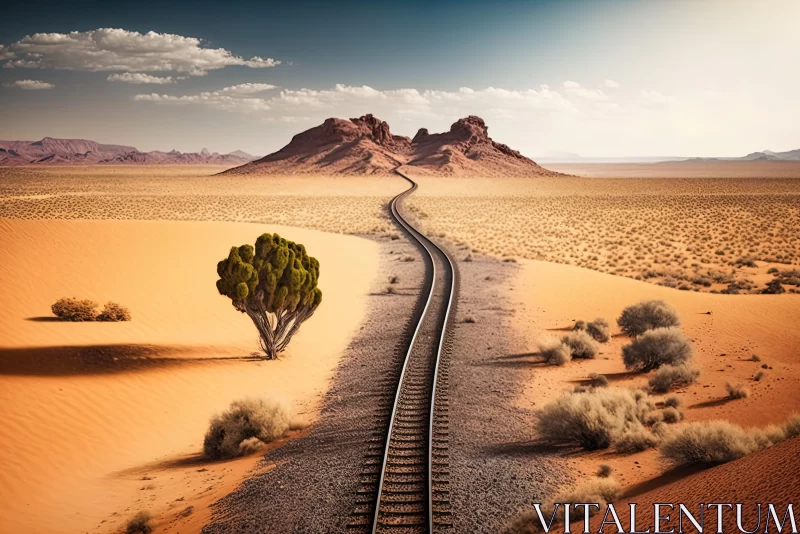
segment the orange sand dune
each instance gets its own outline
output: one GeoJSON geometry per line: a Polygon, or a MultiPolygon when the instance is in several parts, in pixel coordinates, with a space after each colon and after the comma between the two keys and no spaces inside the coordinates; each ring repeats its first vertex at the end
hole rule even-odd
{"type": "MultiPolygon", "coordinates": [[[[661,522],[661,531],[678,530],[678,517],[677,503],[684,503],[695,518],[700,521],[699,503],[742,503],[742,528],[753,531],[759,523],[757,504],[763,505],[759,532],[763,532],[769,519],[769,532],[777,532],[772,518],[768,518],[767,503],[774,504],[780,522],[790,503],[796,507],[800,491],[800,464],[797,460],[800,450],[800,438],[794,438],[788,441],[729,463],[696,473],[643,494],[615,503],[622,524],[626,529],[630,524],[629,503],[637,503],[636,521],[638,530],[655,529],[654,503],[675,503],[676,509],[671,514],[669,508],[662,509],[662,516],[670,515],[670,521],[661,522]]],[[[723,510],[722,532],[740,532],[736,520],[736,512],[728,507],[723,510]]],[[[705,512],[705,532],[717,531],[717,508],[711,508],[705,512]]],[[[597,533],[603,517],[598,515],[592,522],[591,531],[597,533]]],[[[687,518],[683,522],[685,532],[697,532],[687,518]]],[[[612,525],[605,527],[604,532],[616,532],[616,528],[612,525]]],[[[784,531],[790,531],[791,524],[787,521],[784,531]]]]}
{"type": "Polygon", "coordinates": [[[0,285],[3,289],[0,305],[0,501],[0,532],[115,532],[136,511],[146,509],[158,516],[165,509],[182,510],[192,503],[197,508],[221,495],[254,465],[255,458],[208,465],[196,463],[209,417],[242,396],[265,396],[285,403],[301,419],[313,419],[317,402],[342,352],[361,322],[377,262],[377,246],[368,240],[295,228],[241,223],[106,221],[34,221],[0,220],[0,285]],[[250,242],[266,230],[303,243],[322,264],[320,286],[326,296],[323,304],[295,338],[287,354],[277,362],[263,362],[238,359],[258,349],[254,327],[215,291],[216,262],[226,255],[230,246],[250,242]],[[63,296],[117,301],[129,307],[134,319],[127,323],[64,323],[47,320],[50,303],[63,296]]]}

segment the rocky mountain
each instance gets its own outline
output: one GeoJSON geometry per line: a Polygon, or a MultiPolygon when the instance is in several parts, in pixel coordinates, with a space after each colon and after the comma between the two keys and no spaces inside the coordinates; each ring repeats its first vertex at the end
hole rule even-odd
{"type": "Polygon", "coordinates": [[[188,165],[193,164],[238,165],[251,161],[256,158],[240,151],[228,154],[211,153],[205,149],[199,153],[182,153],[174,150],[169,152],[154,151],[150,152],[142,152],[130,146],[102,144],[82,139],[58,139],[46,137],[39,141],[0,141],[0,166],[39,164],[53,165],[66,164],[153,164],[165,164],[188,165]]]}
{"type": "Polygon", "coordinates": [[[226,174],[278,174],[361,175],[387,174],[400,165],[407,170],[425,174],[455,176],[538,176],[554,174],[507,146],[493,141],[488,135],[488,129],[481,117],[471,116],[456,121],[446,133],[430,134],[427,129],[420,129],[413,139],[392,134],[386,122],[369,114],[364,116],[348,120],[336,118],[327,119],[324,123],[294,136],[289,144],[280,150],[256,161],[225,171],[226,174]]]}

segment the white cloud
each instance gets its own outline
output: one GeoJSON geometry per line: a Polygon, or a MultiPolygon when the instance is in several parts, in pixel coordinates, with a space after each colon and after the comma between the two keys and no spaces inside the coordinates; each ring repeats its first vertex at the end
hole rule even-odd
{"type": "Polygon", "coordinates": [[[604,82],[605,87],[610,88],[619,88],[620,84],[619,83],[615,81],[610,79],[605,79],[604,82]]]}
{"type": "Polygon", "coordinates": [[[7,87],[11,87],[27,90],[41,90],[52,89],[56,86],[50,83],[38,80],[24,79],[26,80],[20,80],[10,83],[3,84],[7,87]]]}
{"type": "Polygon", "coordinates": [[[5,67],[44,68],[90,71],[160,72],[171,71],[197,76],[204,75],[209,71],[231,66],[244,66],[252,68],[266,68],[281,64],[277,60],[255,56],[249,59],[238,56],[223,48],[203,48],[201,39],[151,31],[145,34],[123,29],[103,28],[91,31],[63,33],[35,33],[0,49],[0,59],[6,59],[5,67]]]}
{"type": "Polygon", "coordinates": [[[202,104],[230,111],[268,111],[268,120],[296,120],[301,114],[305,119],[312,113],[315,120],[331,116],[348,117],[372,112],[378,116],[411,118],[433,118],[482,114],[500,120],[509,120],[515,116],[523,117],[530,114],[573,112],[578,110],[562,95],[543,86],[539,89],[511,90],[490,87],[479,90],[463,87],[457,91],[421,90],[407,88],[380,90],[367,86],[350,86],[339,84],[328,90],[298,89],[285,89],[276,95],[267,97],[254,94],[276,88],[266,84],[242,84],[216,91],[176,96],[152,93],[136,95],[135,100],[171,104],[202,104]]]}
{"type": "Polygon", "coordinates": [[[115,81],[133,84],[169,84],[174,83],[179,79],[183,79],[183,77],[179,77],[177,78],[170,76],[165,77],[155,76],[143,73],[133,73],[128,72],[121,74],[112,74],[107,77],[107,81],[115,81]]]}
{"type": "Polygon", "coordinates": [[[662,108],[666,108],[670,107],[678,102],[676,98],[671,96],[667,96],[657,91],[649,90],[642,90],[640,93],[640,100],[643,105],[647,107],[662,108]]]}
{"type": "Polygon", "coordinates": [[[563,84],[564,89],[569,93],[584,99],[596,101],[604,101],[608,99],[607,95],[604,94],[602,90],[595,90],[582,87],[579,83],[572,81],[565,81],[563,84]]]}
{"type": "Polygon", "coordinates": [[[155,93],[135,95],[134,99],[138,101],[145,101],[161,103],[186,104],[200,104],[228,111],[242,111],[246,112],[265,111],[272,109],[265,98],[248,96],[276,88],[273,84],[246,83],[233,86],[229,86],[217,91],[201,93],[193,95],[183,95],[177,96],[155,93]]]}

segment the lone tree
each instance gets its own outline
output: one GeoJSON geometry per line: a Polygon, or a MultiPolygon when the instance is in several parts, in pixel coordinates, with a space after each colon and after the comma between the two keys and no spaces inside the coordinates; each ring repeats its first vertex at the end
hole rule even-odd
{"type": "Polygon", "coordinates": [[[231,248],[229,256],[217,264],[217,272],[220,278],[216,283],[219,293],[230,298],[235,309],[248,315],[258,330],[260,338],[260,345],[267,359],[275,359],[285,348],[302,323],[311,317],[321,302],[322,292],[317,286],[319,275],[319,261],[307,254],[304,246],[285,239],[276,234],[265,233],[256,240],[255,249],[249,244],[231,248]]]}

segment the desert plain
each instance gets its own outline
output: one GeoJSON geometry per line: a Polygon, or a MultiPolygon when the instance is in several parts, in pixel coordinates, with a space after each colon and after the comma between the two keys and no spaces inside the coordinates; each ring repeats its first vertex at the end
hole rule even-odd
{"type": "MultiPolygon", "coordinates": [[[[362,336],[403,328],[391,314],[374,319],[374,306],[406,306],[421,290],[421,264],[389,218],[387,203],[408,186],[399,176],[219,175],[220,166],[25,166],[0,169],[0,418],[0,524],[5,532],[122,532],[131,516],[142,510],[152,514],[156,532],[226,531],[224,524],[236,525],[235,506],[218,503],[252,477],[282,470],[269,453],[305,438],[322,417],[338,418],[327,393],[349,370],[347,363],[362,336]],[[250,357],[259,347],[252,324],[217,293],[215,266],[232,245],[250,243],[266,231],[303,243],[322,265],[320,284],[326,300],[279,360],[265,361],[250,357]],[[264,451],[217,463],[202,458],[202,440],[210,417],[247,395],[284,403],[295,421],[291,432],[264,451]],[[134,318],[124,323],[66,323],[52,320],[50,305],[62,296],[124,303],[134,318]],[[399,291],[388,290],[401,268],[399,291]]],[[[472,414],[487,404],[500,419],[476,426],[464,445],[500,470],[506,461],[523,466],[547,463],[537,495],[520,495],[509,479],[459,481],[465,493],[488,483],[495,493],[485,500],[456,499],[455,525],[499,532],[527,503],[538,502],[609,465],[625,500],[665,487],[687,502],[710,502],[701,477],[715,478],[717,485],[744,485],[754,475],[736,462],[699,471],[670,469],[654,447],[634,453],[543,446],[536,437],[536,412],[561,394],[590,383],[593,374],[606,376],[609,388],[647,387],[648,375],[626,370],[620,354],[628,341],[615,324],[624,307],[644,300],[661,299],[679,312],[683,332],[691,341],[700,378],[667,394],[679,397],[685,423],[724,420],[749,428],[780,424],[800,408],[800,164],[788,162],[675,162],[645,165],[549,166],[560,173],[537,177],[432,176],[409,169],[420,188],[406,201],[418,227],[447,248],[463,272],[452,362],[456,372],[450,411],[472,414]],[[576,320],[607,319],[612,336],[594,359],[575,359],[563,366],[543,365],[540,347],[572,330],[576,320]],[[747,398],[732,398],[725,383],[748,389],[747,398]],[[777,278],[786,292],[761,294],[777,278]]],[[[800,489],[796,479],[785,481],[778,499],[797,500],[800,489]]],[[[793,454],[797,440],[760,453],[793,454]]],[[[270,531],[290,532],[296,527],[273,517],[270,531]]],[[[291,501],[278,484],[268,491],[274,500],[291,501]]]]}

